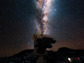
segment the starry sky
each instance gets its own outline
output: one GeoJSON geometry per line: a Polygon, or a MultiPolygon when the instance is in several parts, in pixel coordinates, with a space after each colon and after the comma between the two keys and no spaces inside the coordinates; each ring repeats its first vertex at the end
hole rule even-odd
{"type": "MultiPolygon", "coordinates": [[[[35,0],[0,0],[0,57],[9,56],[10,56],[23,50],[28,49],[32,49],[33,47],[32,35],[36,32],[36,26],[35,21],[37,10],[35,4],[35,0]]],[[[52,50],[56,50],[60,48],[61,47],[67,47],[75,49],[84,49],[84,44],[83,46],[84,42],[84,3],[83,5],[84,1],[82,0],[55,0],[55,2],[53,4],[52,8],[49,9],[52,10],[50,13],[48,25],[49,25],[49,33],[50,31],[49,35],[55,39],[57,40],[56,44],[54,44],[52,50]]]]}

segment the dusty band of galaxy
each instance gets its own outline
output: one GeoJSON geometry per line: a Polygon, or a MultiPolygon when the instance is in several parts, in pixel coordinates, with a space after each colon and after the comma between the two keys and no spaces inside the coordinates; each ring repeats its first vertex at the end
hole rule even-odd
{"type": "Polygon", "coordinates": [[[49,16],[48,18],[50,11],[50,9],[52,5],[52,2],[55,0],[37,0],[36,3],[37,11],[36,15],[37,13],[36,18],[36,22],[37,26],[36,24],[37,32],[39,32],[43,34],[48,34],[48,30],[49,32],[47,25],[48,27],[48,22],[49,16]]]}

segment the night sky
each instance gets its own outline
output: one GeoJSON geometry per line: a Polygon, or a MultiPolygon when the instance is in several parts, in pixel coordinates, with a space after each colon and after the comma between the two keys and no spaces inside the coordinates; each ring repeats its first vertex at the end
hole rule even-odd
{"type": "MultiPolygon", "coordinates": [[[[0,0],[0,57],[9,56],[19,52],[26,49],[30,49],[34,47],[33,46],[32,35],[36,32],[36,28],[35,19],[37,11],[35,4],[35,0],[0,0]]],[[[53,6],[53,10],[51,7],[52,10],[50,14],[49,27],[50,36],[57,40],[56,44],[55,45],[54,44],[52,49],[55,50],[56,50],[61,47],[67,47],[75,49],[84,49],[84,0],[55,0],[55,3],[54,1],[52,8],[53,6]]]]}

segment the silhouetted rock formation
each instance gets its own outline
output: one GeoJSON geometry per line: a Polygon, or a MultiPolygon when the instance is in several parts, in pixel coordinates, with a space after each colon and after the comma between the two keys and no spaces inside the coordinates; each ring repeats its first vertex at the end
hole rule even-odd
{"type": "Polygon", "coordinates": [[[34,46],[37,47],[38,47],[38,48],[37,52],[42,54],[43,53],[46,51],[46,48],[51,48],[53,46],[51,44],[55,43],[57,41],[53,39],[48,37],[45,37],[41,38],[37,38],[36,42],[38,43],[34,46]]]}
{"type": "Polygon", "coordinates": [[[46,59],[44,59],[44,55],[45,57],[47,53],[46,48],[52,48],[52,44],[53,44],[57,41],[47,35],[39,34],[41,35],[35,34],[33,35],[34,45],[34,53],[33,51],[34,55],[39,56],[36,62],[37,63],[47,63],[46,59]]]}

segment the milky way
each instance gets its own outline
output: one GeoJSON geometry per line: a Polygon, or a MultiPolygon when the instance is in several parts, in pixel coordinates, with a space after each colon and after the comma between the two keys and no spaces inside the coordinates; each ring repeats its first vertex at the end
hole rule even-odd
{"type": "Polygon", "coordinates": [[[39,32],[45,34],[49,34],[48,23],[49,18],[47,17],[49,17],[50,9],[54,0],[37,0],[37,17],[36,15],[37,19],[37,22],[36,20],[37,24],[37,32],[39,32]]]}

